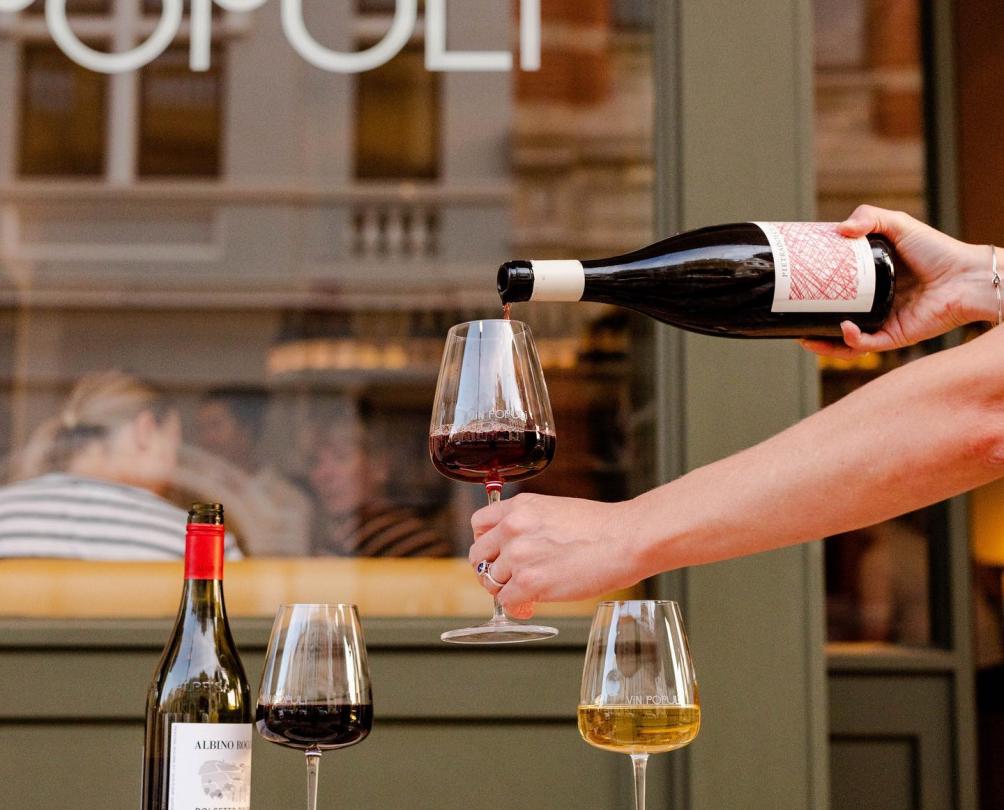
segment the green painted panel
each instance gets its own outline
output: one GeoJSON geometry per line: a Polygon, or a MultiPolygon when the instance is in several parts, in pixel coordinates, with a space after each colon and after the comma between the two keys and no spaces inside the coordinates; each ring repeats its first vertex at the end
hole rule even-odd
{"type": "MultiPolygon", "coordinates": [[[[417,810],[459,810],[520,807],[529,810],[599,810],[630,806],[629,758],[594,750],[580,740],[574,723],[477,722],[452,724],[377,722],[370,738],[350,750],[326,753],[322,760],[318,807],[345,810],[385,810],[390,807],[417,810]]],[[[32,810],[56,808],[130,808],[138,806],[141,768],[142,725],[138,723],[49,725],[0,723],[0,782],[4,787],[4,807],[32,810]]],[[[306,785],[304,759],[300,753],[255,739],[252,806],[256,810],[293,810],[302,804],[306,785]]]]}
{"type": "MultiPolygon", "coordinates": [[[[369,740],[352,750],[326,755],[322,768],[322,806],[345,808],[564,808],[630,807],[630,770],[628,758],[594,750],[579,739],[575,718],[584,642],[583,622],[565,622],[565,640],[531,647],[469,651],[423,640],[437,622],[377,622],[367,623],[376,710],[375,731],[369,740]]],[[[0,625],[0,684],[17,684],[17,689],[0,689],[0,782],[5,790],[2,806],[30,810],[58,807],[134,807],[139,788],[144,694],[170,624],[165,622],[110,622],[106,623],[36,622],[0,625]],[[59,778],[52,779],[54,763],[58,764],[59,778]]],[[[302,800],[304,773],[301,755],[256,739],[254,774],[254,810],[296,808],[302,800]]],[[[267,622],[238,622],[237,634],[252,685],[257,686],[268,629],[267,622]]],[[[667,805],[672,754],[654,758],[650,770],[651,807],[667,805]]]]}
{"type": "MultiPolygon", "coordinates": [[[[863,806],[887,809],[947,810],[959,806],[953,734],[954,673],[928,674],[914,671],[901,673],[832,673],[829,679],[832,735],[840,744],[839,751],[835,751],[832,805],[836,810],[860,810],[863,806]],[[910,792],[904,792],[902,762],[872,785],[871,804],[862,805],[859,800],[861,785],[849,775],[855,763],[869,761],[879,744],[892,741],[911,746],[914,758],[910,769],[912,783],[910,792]]],[[[889,750],[884,748],[884,755],[876,752],[874,757],[886,756],[888,766],[893,767],[889,750]]],[[[859,779],[867,779],[869,771],[864,771],[859,779]]]]}
{"type": "MultiPolygon", "coordinates": [[[[47,810],[51,808],[79,808],[83,810],[130,809],[139,807],[142,766],[143,728],[141,724],[105,724],[101,723],[64,725],[32,724],[10,724],[0,721],[0,783],[3,787],[2,807],[21,810],[47,810]]],[[[33,697],[29,686],[26,692],[29,701],[33,697]]]]}
{"type": "MultiPolygon", "coordinates": [[[[688,570],[661,578],[659,592],[682,601],[700,681],[705,718],[700,736],[686,753],[685,789],[676,806],[712,810],[735,807],[826,808],[829,797],[823,623],[822,559],[818,543],[742,560],[688,570]]],[[[664,94],[660,95],[659,138],[660,224],[669,232],[720,222],[760,219],[796,220],[813,217],[811,0],[677,0],[656,5],[662,10],[661,25],[674,46],[660,63],[664,94]]],[[[659,367],[661,472],[666,479],[749,446],[796,422],[816,408],[814,365],[791,342],[757,342],[711,339],[664,329],[656,336],[659,367]]],[[[729,509],[729,492],[720,492],[721,509],[729,509]]]]}
{"type": "Polygon", "coordinates": [[[911,810],[918,807],[916,785],[919,778],[916,740],[910,737],[880,739],[835,737],[831,742],[831,774],[835,788],[831,806],[837,810],[911,810]]]}

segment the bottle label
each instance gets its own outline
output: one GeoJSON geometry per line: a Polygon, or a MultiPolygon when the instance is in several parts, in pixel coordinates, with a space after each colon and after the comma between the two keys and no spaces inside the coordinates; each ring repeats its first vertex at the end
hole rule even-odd
{"type": "Polygon", "coordinates": [[[585,272],[581,262],[574,260],[533,260],[531,264],[533,272],[533,288],[530,301],[571,302],[579,301],[582,297],[585,285],[585,272]]]}
{"type": "Polygon", "coordinates": [[[834,223],[816,223],[792,222],[778,223],[756,222],[767,238],[772,249],[775,268],[775,287],[772,311],[796,313],[849,312],[869,312],[874,305],[876,274],[871,245],[865,237],[853,239],[845,237],[838,232],[834,223]]]}
{"type": "Polygon", "coordinates": [[[169,791],[168,810],[250,810],[252,735],[252,724],[174,723],[170,726],[169,791]]]}

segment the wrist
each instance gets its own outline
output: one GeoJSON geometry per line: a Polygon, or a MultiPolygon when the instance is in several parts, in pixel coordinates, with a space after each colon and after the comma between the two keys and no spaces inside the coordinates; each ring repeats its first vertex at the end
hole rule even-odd
{"type": "MultiPolygon", "coordinates": [[[[993,325],[998,325],[1000,312],[997,293],[993,281],[993,262],[990,247],[986,245],[967,245],[967,255],[958,278],[959,309],[966,323],[987,322],[993,325]]],[[[994,248],[998,265],[998,270],[1004,278],[1004,249],[994,248]]]]}
{"type": "Polygon", "coordinates": [[[661,573],[681,567],[681,563],[674,558],[673,550],[676,531],[661,520],[653,519],[659,514],[658,505],[653,502],[653,492],[648,492],[620,504],[621,510],[617,518],[617,543],[632,579],[631,584],[661,573]]]}

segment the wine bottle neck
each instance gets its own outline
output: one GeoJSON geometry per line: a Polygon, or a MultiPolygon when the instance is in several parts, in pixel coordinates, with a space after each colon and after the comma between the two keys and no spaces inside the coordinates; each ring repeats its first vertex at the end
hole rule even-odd
{"type": "Polygon", "coordinates": [[[185,580],[223,580],[224,527],[220,525],[200,524],[194,523],[188,525],[186,533],[185,580]]]}
{"type": "Polygon", "coordinates": [[[208,622],[213,623],[226,620],[222,581],[217,579],[188,579],[185,583],[181,604],[181,615],[197,619],[200,624],[208,622]]]}

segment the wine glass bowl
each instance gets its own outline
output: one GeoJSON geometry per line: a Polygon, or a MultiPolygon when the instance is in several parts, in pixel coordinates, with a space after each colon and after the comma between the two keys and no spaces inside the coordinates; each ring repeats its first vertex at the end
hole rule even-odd
{"type": "MultiPolygon", "coordinates": [[[[523,322],[503,319],[475,321],[453,326],[447,336],[436,390],[429,434],[430,458],[442,475],[457,481],[483,484],[490,503],[500,500],[503,484],[525,480],[543,471],[553,459],[556,443],[553,415],[541,366],[530,328],[523,322]]],[[[555,628],[517,623],[507,617],[496,599],[493,618],[486,624],[446,632],[440,637],[447,642],[476,644],[511,643],[547,638],[558,634],[555,628]]]]}
{"type": "Polygon", "coordinates": [[[372,696],[366,650],[356,606],[341,604],[295,604],[281,606],[273,624],[259,694],[256,718],[257,731],[266,741],[305,752],[308,769],[308,810],[316,810],[318,761],[323,751],[344,748],[361,742],[371,731],[373,716],[372,696]]]}
{"type": "Polygon", "coordinates": [[[601,603],[597,608],[591,628],[583,671],[578,717],[579,732],[587,743],[601,749],[630,755],[634,766],[636,810],[645,810],[645,769],[648,756],[681,748],[694,740],[700,730],[701,712],[698,685],[678,604],[669,601],[633,600],[601,603]]]}

